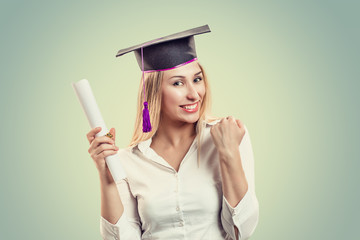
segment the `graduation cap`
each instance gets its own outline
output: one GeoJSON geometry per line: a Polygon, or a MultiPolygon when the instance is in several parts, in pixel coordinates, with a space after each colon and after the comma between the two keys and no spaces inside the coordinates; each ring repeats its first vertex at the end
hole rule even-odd
{"type": "Polygon", "coordinates": [[[144,73],[146,72],[163,71],[173,69],[197,60],[194,37],[194,35],[210,32],[209,26],[206,25],[173,34],[127,48],[117,51],[116,58],[130,52],[134,51],[138,64],[143,73],[144,96],[143,123],[143,132],[151,132],[151,127],[148,109],[148,104],[145,100],[145,94],[144,73]]]}

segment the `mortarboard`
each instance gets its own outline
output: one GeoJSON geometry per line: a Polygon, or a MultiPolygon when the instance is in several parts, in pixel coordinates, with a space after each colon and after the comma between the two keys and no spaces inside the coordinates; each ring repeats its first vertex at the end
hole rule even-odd
{"type": "Polygon", "coordinates": [[[117,51],[116,58],[130,52],[134,51],[138,64],[143,73],[144,96],[143,123],[143,132],[151,132],[151,127],[148,109],[148,104],[145,99],[145,94],[144,73],[146,72],[163,71],[168,70],[182,66],[191,62],[197,60],[194,37],[194,35],[210,32],[209,26],[206,25],[173,34],[127,48],[117,51]]]}

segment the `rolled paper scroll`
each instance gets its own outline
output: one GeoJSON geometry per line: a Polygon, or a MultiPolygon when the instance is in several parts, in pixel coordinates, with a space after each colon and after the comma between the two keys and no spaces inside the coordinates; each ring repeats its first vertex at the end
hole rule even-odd
{"type": "MultiPolygon", "coordinates": [[[[83,79],[75,83],[72,83],[72,85],[80,102],[88,120],[91,128],[101,127],[101,131],[95,135],[97,137],[107,135],[108,131],[97,104],[88,80],[83,79]]],[[[124,170],[120,163],[120,156],[118,152],[116,154],[105,157],[106,163],[115,182],[116,183],[120,182],[123,179],[127,177],[124,170]]]]}

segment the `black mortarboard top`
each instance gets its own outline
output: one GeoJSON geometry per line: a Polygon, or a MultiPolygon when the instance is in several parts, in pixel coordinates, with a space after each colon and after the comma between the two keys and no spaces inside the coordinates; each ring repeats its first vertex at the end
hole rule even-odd
{"type": "Polygon", "coordinates": [[[205,25],[199,27],[180,32],[153,40],[151,41],[136,45],[132,47],[126,48],[118,51],[116,57],[118,57],[129,52],[134,51],[140,69],[146,72],[158,71],[162,71],[171,69],[195,60],[197,58],[195,46],[194,35],[210,32],[209,25],[205,25]],[[142,59],[141,50],[143,50],[143,69],[142,66],[142,59]]]}
{"type": "Polygon", "coordinates": [[[210,32],[208,25],[204,25],[199,27],[180,32],[137,45],[124,49],[118,51],[116,57],[118,57],[129,52],[134,51],[137,61],[142,72],[142,77],[144,89],[143,129],[143,132],[150,132],[152,128],[151,125],[148,107],[148,103],[145,98],[145,87],[144,72],[163,71],[179,67],[191,62],[197,60],[194,37],[194,35],[210,32]]]}

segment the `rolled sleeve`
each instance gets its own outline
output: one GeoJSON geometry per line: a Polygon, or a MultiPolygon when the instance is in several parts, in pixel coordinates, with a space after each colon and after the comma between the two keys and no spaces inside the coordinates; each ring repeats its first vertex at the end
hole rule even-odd
{"type": "Polygon", "coordinates": [[[100,219],[100,232],[103,239],[106,240],[130,239],[140,239],[140,237],[136,238],[136,236],[140,236],[127,221],[125,216],[124,213],[114,225],[101,216],[100,219]]]}
{"type": "Polygon", "coordinates": [[[230,235],[231,239],[235,239],[239,240],[248,239],[253,233],[257,225],[259,217],[259,206],[258,201],[255,194],[248,191],[246,193],[239,203],[234,207],[231,206],[226,199],[224,195],[223,197],[221,219],[224,230],[230,235]],[[239,238],[236,238],[235,233],[234,226],[238,227],[239,233],[239,238]]]}
{"type": "Polygon", "coordinates": [[[100,232],[102,237],[107,240],[110,239],[119,239],[120,235],[121,224],[122,220],[121,219],[123,218],[124,214],[123,214],[115,225],[111,223],[101,216],[100,219],[100,232]]]}

